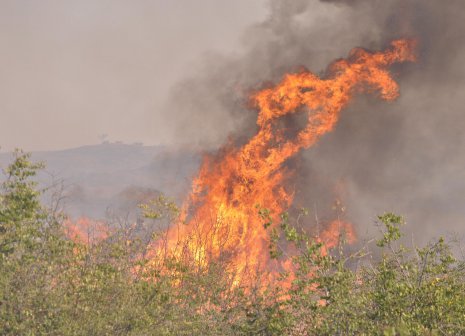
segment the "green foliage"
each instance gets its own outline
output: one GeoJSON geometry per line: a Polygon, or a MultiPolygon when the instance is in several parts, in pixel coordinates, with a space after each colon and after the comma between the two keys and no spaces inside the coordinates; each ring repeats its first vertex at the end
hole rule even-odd
{"type": "MultiPolygon", "coordinates": [[[[274,223],[272,211],[257,207],[258,213],[269,233],[270,257],[279,264],[291,261],[292,271],[283,271],[280,277],[287,287],[279,283],[262,286],[260,275],[246,287],[232,286],[232,275],[225,271],[228,267],[228,260],[218,260],[200,268],[191,257],[154,257],[143,243],[127,228],[112,231],[111,236],[90,246],[72,242],[63,234],[62,217],[43,207],[33,178],[42,165],[31,163],[28,155],[17,151],[12,163],[6,170],[0,193],[0,329],[2,335],[384,335],[465,335],[465,263],[454,256],[449,245],[441,238],[421,248],[401,246],[403,218],[389,212],[377,218],[382,231],[380,239],[359,248],[345,246],[342,233],[338,246],[329,250],[319,238],[308,235],[298,221],[309,212],[304,208],[295,218],[287,213],[280,214],[278,223],[274,223]]],[[[155,220],[172,219],[180,215],[175,203],[163,196],[141,207],[148,219],[155,220]]]]}
{"type": "Polygon", "coordinates": [[[392,242],[396,241],[400,239],[402,235],[400,228],[400,226],[404,224],[404,221],[402,217],[391,213],[386,213],[383,215],[378,216],[378,220],[385,226],[385,230],[383,233],[383,238],[377,241],[377,247],[384,247],[392,242]]]}
{"type": "Polygon", "coordinates": [[[299,271],[289,300],[290,314],[294,320],[288,333],[304,330],[307,335],[457,335],[465,333],[465,264],[453,257],[450,248],[442,238],[421,249],[409,250],[401,246],[397,248],[393,246],[402,236],[399,227],[404,221],[400,216],[390,213],[377,217],[384,226],[382,239],[377,241],[377,247],[389,247],[377,261],[373,261],[372,254],[368,248],[362,249],[353,254],[341,253],[340,249],[325,255],[321,250],[321,245],[307,240],[305,247],[295,259],[299,271]]]}
{"type": "Polygon", "coordinates": [[[67,255],[71,251],[69,242],[63,238],[57,219],[52,217],[40,204],[39,193],[36,189],[36,183],[30,179],[35,176],[38,169],[42,168],[43,164],[34,164],[29,161],[29,155],[16,151],[14,155],[14,161],[5,171],[5,179],[1,185],[0,206],[0,328],[3,334],[19,335],[40,334],[55,326],[57,321],[56,316],[59,294],[53,287],[54,280],[68,263],[67,255]]]}
{"type": "Polygon", "coordinates": [[[158,220],[159,219],[166,218],[171,220],[175,218],[179,215],[180,211],[175,202],[163,195],[161,195],[157,198],[152,200],[148,203],[140,204],[139,206],[142,210],[144,215],[146,218],[158,220]]]}
{"type": "Polygon", "coordinates": [[[5,170],[6,179],[1,185],[2,193],[0,197],[0,251],[3,258],[16,252],[20,257],[24,257],[24,254],[34,248],[38,242],[40,226],[38,223],[43,219],[44,215],[40,207],[39,194],[35,189],[35,183],[29,179],[35,176],[37,170],[41,168],[42,164],[33,164],[28,161],[28,156],[19,151],[15,151],[15,161],[5,170]]]}

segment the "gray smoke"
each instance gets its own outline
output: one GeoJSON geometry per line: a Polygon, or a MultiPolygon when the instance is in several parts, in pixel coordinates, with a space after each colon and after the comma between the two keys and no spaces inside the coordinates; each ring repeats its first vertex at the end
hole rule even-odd
{"type": "Polygon", "coordinates": [[[266,21],[251,27],[244,33],[243,48],[232,55],[209,55],[194,75],[176,86],[166,107],[166,119],[180,143],[197,143],[203,148],[215,150],[230,137],[242,142],[254,132],[256,112],[247,107],[247,95],[250,90],[266,85],[267,81],[277,82],[285,72],[296,71],[302,66],[320,74],[332,60],[346,56],[351,48],[358,46],[370,49],[382,49],[393,39],[403,37],[417,38],[419,42],[419,63],[399,65],[392,68],[401,87],[401,96],[395,103],[388,103],[369,96],[358,97],[343,113],[337,128],[299,158],[300,172],[296,189],[296,204],[313,208],[330,218],[332,201],[338,193],[348,208],[346,216],[357,225],[360,233],[372,233],[374,215],[387,211],[393,211],[404,215],[418,242],[443,234],[454,232],[464,233],[462,222],[465,216],[465,118],[463,114],[465,81],[465,68],[461,62],[465,59],[465,3],[461,0],[440,1],[436,0],[325,0],[270,0],[269,6],[270,13],[266,21]]]}

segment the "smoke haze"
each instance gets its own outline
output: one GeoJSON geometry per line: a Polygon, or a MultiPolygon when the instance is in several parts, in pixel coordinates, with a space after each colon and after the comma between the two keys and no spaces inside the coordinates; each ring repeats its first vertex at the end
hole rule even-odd
{"type": "Polygon", "coordinates": [[[230,57],[209,57],[197,75],[182,82],[173,89],[171,102],[165,110],[177,112],[166,116],[179,140],[199,143],[205,148],[215,149],[232,135],[238,142],[254,133],[256,113],[246,108],[247,97],[250,91],[269,81],[277,82],[285,72],[296,71],[302,66],[320,74],[332,60],[346,56],[349,50],[356,46],[372,49],[382,49],[393,39],[403,37],[416,38],[419,43],[419,60],[417,64],[400,65],[393,68],[400,85],[401,97],[391,104],[367,97],[359,97],[343,112],[336,130],[322,139],[316,146],[304,152],[299,161],[300,175],[296,184],[296,205],[308,206],[330,216],[332,201],[339,197],[348,208],[347,216],[357,225],[359,232],[371,234],[374,216],[385,211],[393,211],[405,215],[408,223],[407,230],[416,231],[417,242],[442,234],[463,233],[462,224],[465,213],[465,163],[464,148],[465,140],[463,107],[465,103],[465,68],[462,64],[465,54],[465,6],[463,1],[404,0],[400,1],[310,1],[269,1],[270,14],[265,22],[249,27],[243,38],[243,49],[230,57]]]}
{"type": "Polygon", "coordinates": [[[236,46],[243,28],[264,16],[263,1],[172,0],[141,0],[135,1],[113,0],[35,0],[29,1],[1,0],[0,6],[0,149],[4,151],[19,147],[29,151],[62,149],[97,143],[107,133],[109,141],[142,142],[148,145],[166,143],[174,139],[164,135],[166,127],[161,111],[163,102],[171,85],[185,76],[194,61],[209,49],[227,53],[236,46]]]}
{"type": "Polygon", "coordinates": [[[338,196],[347,207],[347,215],[361,233],[372,231],[374,215],[387,211],[402,213],[419,240],[456,231],[463,234],[462,222],[465,217],[465,119],[463,110],[465,82],[465,5],[463,0],[271,0],[266,3],[266,15],[263,1],[143,1],[127,3],[122,1],[103,1],[57,2],[49,0],[22,5],[16,1],[3,1],[0,13],[0,107],[4,121],[0,125],[0,143],[8,149],[18,146],[28,149],[51,149],[82,144],[106,132],[120,140],[195,146],[213,152],[231,138],[240,144],[255,132],[256,111],[247,107],[250,91],[278,81],[285,72],[297,71],[303,66],[320,75],[332,60],[346,56],[353,47],[382,50],[393,38],[413,37],[419,41],[419,60],[417,64],[398,65],[392,69],[399,83],[401,95],[397,101],[390,103],[363,96],[356,99],[342,114],[336,129],[295,160],[299,170],[296,186],[296,205],[309,207],[329,216],[334,199],[338,196]],[[216,50],[198,56],[212,45],[216,50]]]}

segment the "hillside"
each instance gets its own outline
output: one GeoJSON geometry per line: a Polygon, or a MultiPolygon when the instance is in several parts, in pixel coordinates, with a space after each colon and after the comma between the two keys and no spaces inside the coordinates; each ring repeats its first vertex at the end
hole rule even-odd
{"type": "MultiPolygon", "coordinates": [[[[59,151],[32,152],[32,159],[36,161],[42,161],[46,163],[46,169],[39,176],[41,187],[48,187],[58,183],[64,185],[64,203],[66,212],[74,217],[85,216],[96,218],[104,218],[108,209],[120,212],[132,212],[138,203],[151,195],[161,192],[179,201],[189,188],[191,178],[195,173],[199,164],[199,155],[192,151],[185,149],[174,149],[161,146],[145,146],[138,144],[104,143],[99,145],[86,146],[59,151]]],[[[0,153],[0,167],[5,167],[11,160],[12,156],[8,153],[0,153]]],[[[50,200],[45,198],[46,203],[50,200]]]]}

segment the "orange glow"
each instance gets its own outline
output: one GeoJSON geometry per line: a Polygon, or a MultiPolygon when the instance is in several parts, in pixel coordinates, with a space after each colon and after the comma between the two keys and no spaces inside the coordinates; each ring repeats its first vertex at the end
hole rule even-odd
{"type": "Polygon", "coordinates": [[[66,236],[75,242],[86,245],[92,245],[107,238],[109,235],[109,230],[108,226],[104,223],[99,221],[92,220],[86,217],[82,217],[74,221],[67,219],[63,224],[66,236]]]}
{"type": "MultiPolygon", "coordinates": [[[[293,201],[293,192],[289,182],[293,172],[282,164],[300,151],[310,147],[325,134],[333,130],[339,118],[341,110],[346,107],[356,93],[372,93],[387,101],[395,100],[399,96],[398,86],[387,69],[393,63],[415,61],[415,42],[411,40],[392,41],[390,48],[382,52],[371,52],[358,48],[351,51],[347,59],[337,60],[329,66],[325,77],[320,77],[308,71],[286,74],[280,82],[274,86],[252,93],[250,98],[253,105],[258,111],[256,134],[244,145],[238,148],[230,145],[224,147],[217,155],[205,157],[198,176],[193,182],[192,191],[184,205],[180,221],[169,230],[165,241],[154,243],[153,259],[162,251],[176,257],[188,256],[201,266],[205,266],[212,260],[229,259],[228,271],[234,272],[234,284],[243,283],[246,272],[269,270],[273,262],[269,256],[269,230],[265,229],[255,205],[270,209],[274,222],[278,222],[278,215],[287,209],[293,201]],[[298,130],[289,132],[278,120],[295,113],[306,113],[306,123],[298,130]]],[[[321,241],[328,247],[336,246],[341,232],[345,232],[347,242],[355,242],[355,232],[350,224],[334,220],[320,234],[321,241]]],[[[290,265],[280,265],[285,269],[290,265]]]]}
{"type": "Polygon", "coordinates": [[[339,220],[335,220],[330,223],[327,226],[321,234],[317,237],[317,241],[323,243],[321,254],[326,255],[328,250],[337,246],[342,238],[346,243],[351,244],[356,243],[356,237],[354,229],[352,224],[350,223],[339,220]]]}

